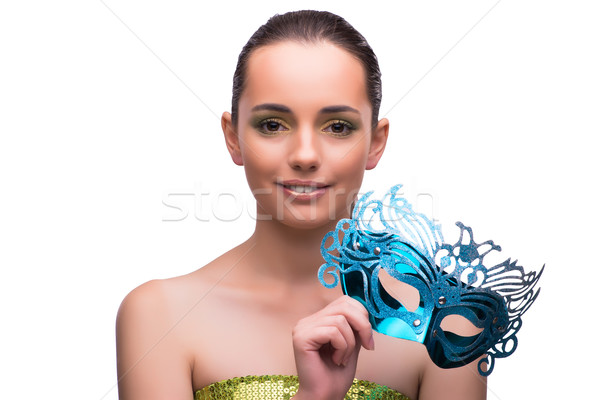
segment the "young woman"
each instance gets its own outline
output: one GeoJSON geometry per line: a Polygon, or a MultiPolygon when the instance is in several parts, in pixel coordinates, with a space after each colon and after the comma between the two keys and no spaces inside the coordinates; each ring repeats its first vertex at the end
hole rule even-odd
{"type": "Polygon", "coordinates": [[[348,217],[365,170],[374,168],[383,154],[389,130],[388,119],[377,119],[381,97],[380,71],[375,55],[363,37],[341,17],[326,12],[300,11],[274,16],[254,34],[241,52],[234,77],[232,110],[222,114],[222,127],[227,147],[234,163],[243,166],[257,205],[256,229],[249,239],[198,270],[184,276],[147,282],[132,291],[124,300],[117,316],[117,354],[120,399],[127,400],[213,398],[227,388],[251,387],[253,381],[263,382],[250,398],[270,398],[269,388],[277,386],[282,399],[342,399],[347,393],[365,398],[457,399],[483,399],[486,395],[486,381],[477,373],[476,362],[460,368],[444,370],[434,366],[422,344],[381,335],[371,329],[366,309],[357,301],[321,285],[316,273],[323,260],[319,250],[323,236],[335,227],[337,220],[348,217]],[[354,378],[368,381],[353,384],[354,378]],[[241,381],[233,378],[254,376],[241,381]]]}

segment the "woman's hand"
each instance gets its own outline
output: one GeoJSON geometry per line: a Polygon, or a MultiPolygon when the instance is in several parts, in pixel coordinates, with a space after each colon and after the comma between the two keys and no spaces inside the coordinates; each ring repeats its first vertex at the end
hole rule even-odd
{"type": "Polygon", "coordinates": [[[304,399],[325,400],[343,399],[350,387],[355,376],[358,355],[361,346],[370,350],[374,349],[373,335],[367,312],[361,303],[347,296],[342,296],[331,303],[321,310],[299,321],[293,329],[293,342],[295,361],[299,379],[299,390],[294,399],[304,399]]]}

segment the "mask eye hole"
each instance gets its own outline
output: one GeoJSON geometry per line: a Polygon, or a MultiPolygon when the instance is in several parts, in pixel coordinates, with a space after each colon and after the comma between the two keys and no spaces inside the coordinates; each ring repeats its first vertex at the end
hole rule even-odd
{"type": "Polygon", "coordinates": [[[460,315],[456,314],[448,315],[441,321],[440,327],[446,332],[451,332],[457,335],[464,337],[470,337],[478,335],[483,331],[483,328],[478,328],[470,321],[466,318],[460,315]]]}
{"type": "Polygon", "coordinates": [[[419,291],[414,287],[404,282],[397,280],[386,272],[385,269],[381,268],[378,276],[380,284],[387,293],[392,299],[387,299],[384,297],[384,293],[380,293],[383,300],[394,309],[399,309],[401,305],[409,311],[414,312],[417,310],[421,302],[421,297],[419,291]]]}

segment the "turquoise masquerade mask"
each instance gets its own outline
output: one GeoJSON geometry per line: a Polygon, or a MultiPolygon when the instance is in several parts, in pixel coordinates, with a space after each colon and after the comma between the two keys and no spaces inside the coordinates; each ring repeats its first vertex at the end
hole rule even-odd
{"type": "Polygon", "coordinates": [[[479,374],[486,376],[492,372],[495,359],[509,356],[515,351],[517,344],[516,334],[521,326],[521,316],[531,305],[540,292],[536,285],[543,271],[525,273],[522,267],[509,259],[489,267],[484,264],[484,256],[502,249],[491,240],[477,244],[473,238],[472,230],[459,222],[460,236],[455,244],[444,243],[440,228],[424,215],[413,211],[410,204],[397,194],[401,184],[391,188],[382,201],[369,199],[371,191],[356,202],[352,219],[340,219],[335,230],[326,234],[322,241],[321,252],[325,262],[319,269],[319,279],[325,287],[332,288],[340,284],[344,293],[360,301],[368,310],[373,329],[386,335],[423,343],[434,363],[443,368],[459,367],[486,355],[478,364],[479,374]],[[474,333],[453,332],[443,320],[463,317],[473,325],[474,333]],[[418,290],[419,300],[411,306],[395,292],[391,281],[404,288],[411,287],[418,290]],[[332,284],[325,281],[325,274],[333,277],[332,284]]]}

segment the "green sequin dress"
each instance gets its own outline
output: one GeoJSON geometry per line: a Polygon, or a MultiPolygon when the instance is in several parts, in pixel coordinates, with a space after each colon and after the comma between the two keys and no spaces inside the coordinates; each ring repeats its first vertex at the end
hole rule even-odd
{"type": "MultiPolygon", "coordinates": [[[[262,376],[254,376],[238,377],[217,382],[196,391],[194,400],[287,400],[293,397],[298,389],[298,377],[291,375],[264,375],[262,376]]],[[[368,381],[355,379],[344,399],[383,400],[410,400],[407,396],[387,387],[368,381]]]]}

